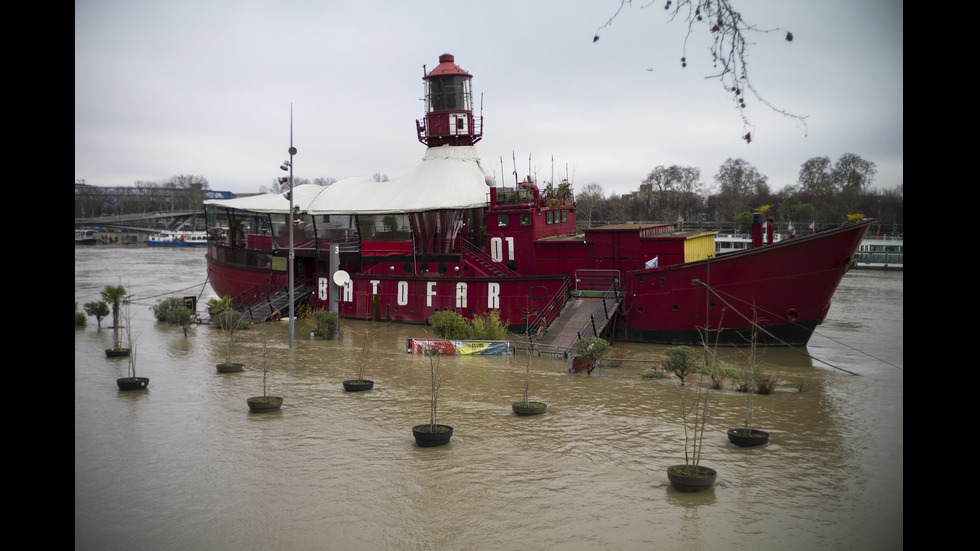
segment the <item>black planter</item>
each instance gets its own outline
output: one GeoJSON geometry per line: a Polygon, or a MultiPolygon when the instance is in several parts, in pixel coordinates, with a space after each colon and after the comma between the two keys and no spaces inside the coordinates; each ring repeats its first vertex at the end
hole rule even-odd
{"type": "Polygon", "coordinates": [[[729,441],[734,444],[741,447],[750,447],[759,446],[765,444],[769,441],[769,433],[756,429],[752,429],[746,430],[742,428],[730,429],[727,432],[729,441]]]}
{"type": "Polygon", "coordinates": [[[513,412],[519,416],[524,416],[537,415],[545,413],[548,405],[540,402],[514,402],[512,405],[513,412]]]}
{"type": "Polygon", "coordinates": [[[350,392],[355,392],[369,390],[373,388],[374,382],[370,380],[344,380],[343,383],[344,390],[350,392]]]}
{"type": "Polygon", "coordinates": [[[279,411],[283,402],[283,398],[271,396],[259,396],[248,398],[247,401],[250,411],[256,413],[264,413],[268,412],[279,411]]]}
{"type": "Polygon", "coordinates": [[[143,377],[126,377],[117,379],[117,384],[120,390],[125,391],[147,389],[149,382],[149,378],[143,377]]]}
{"type": "Polygon", "coordinates": [[[244,369],[244,364],[240,363],[229,362],[225,362],[216,364],[217,373],[231,373],[242,372],[244,369]]]}
{"type": "Polygon", "coordinates": [[[667,472],[669,481],[674,488],[680,491],[689,492],[695,492],[710,488],[714,483],[716,479],[716,470],[702,466],[675,465],[668,468],[667,472]],[[693,469],[696,469],[695,474],[689,474],[693,469]]]}
{"type": "Polygon", "coordinates": [[[111,348],[109,349],[105,349],[105,353],[107,357],[125,357],[130,355],[130,348],[111,348]]]}
{"type": "Polygon", "coordinates": [[[415,425],[412,430],[417,444],[422,447],[432,447],[444,445],[450,442],[453,432],[453,427],[446,425],[434,425],[435,432],[430,432],[430,424],[415,425]]]}

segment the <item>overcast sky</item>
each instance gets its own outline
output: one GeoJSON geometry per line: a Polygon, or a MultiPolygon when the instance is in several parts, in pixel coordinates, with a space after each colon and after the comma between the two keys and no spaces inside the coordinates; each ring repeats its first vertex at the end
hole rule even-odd
{"type": "Polygon", "coordinates": [[[213,189],[252,194],[282,174],[278,167],[288,155],[292,104],[296,176],[341,178],[382,173],[395,179],[417,166],[426,148],[416,139],[415,120],[423,116],[422,67],[435,68],[440,54],[453,53],[457,64],[473,75],[474,98],[484,117],[484,139],[476,145],[487,171],[512,186],[515,162],[522,179],[530,167],[541,183],[569,175],[577,189],[595,181],[609,194],[633,191],[654,167],[674,164],[698,167],[704,182],[709,183],[727,158],[744,158],[766,176],[774,192],[797,181],[800,165],[810,158],[854,153],[877,164],[876,188],[891,188],[903,183],[903,2],[894,0],[732,0],[746,20],[759,27],[791,30],[795,40],[786,43],[783,32],[753,35],[748,61],[753,85],[773,106],[806,117],[806,126],[751,99],[746,109],[753,140],[746,145],[741,117],[712,71],[709,36],[700,28],[688,40],[686,69],[679,66],[687,24],[668,20],[661,0],[644,9],[642,0],[623,10],[610,26],[600,29],[618,9],[620,0],[369,1],[335,0],[275,2],[264,0],[75,0],[75,178],[97,186],[128,186],[139,180],[158,181],[180,174],[203,175],[213,189]]]}

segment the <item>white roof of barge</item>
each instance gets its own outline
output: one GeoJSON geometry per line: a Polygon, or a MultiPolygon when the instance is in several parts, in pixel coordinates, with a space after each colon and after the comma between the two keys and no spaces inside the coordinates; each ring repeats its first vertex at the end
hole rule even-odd
{"type": "MultiPolygon", "coordinates": [[[[442,146],[427,149],[422,162],[417,168],[402,178],[381,182],[359,177],[345,178],[327,186],[309,185],[297,186],[294,190],[295,205],[303,212],[311,214],[380,214],[483,207],[488,203],[488,177],[473,146],[442,146]]],[[[264,213],[288,213],[290,203],[281,192],[263,195],[225,200],[208,200],[205,204],[264,213]]]]}

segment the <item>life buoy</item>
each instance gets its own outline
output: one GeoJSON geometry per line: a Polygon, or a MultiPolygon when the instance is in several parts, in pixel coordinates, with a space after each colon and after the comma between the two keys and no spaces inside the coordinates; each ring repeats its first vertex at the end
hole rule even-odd
{"type": "Polygon", "coordinates": [[[269,317],[270,321],[278,321],[281,317],[281,313],[279,310],[275,310],[269,317]]]}

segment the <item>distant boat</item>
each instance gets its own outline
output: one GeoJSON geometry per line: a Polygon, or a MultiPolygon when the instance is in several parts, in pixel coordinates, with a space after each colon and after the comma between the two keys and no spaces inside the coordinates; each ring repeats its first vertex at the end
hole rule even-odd
{"type": "Polygon", "coordinates": [[[208,237],[207,232],[203,231],[191,231],[193,232],[175,233],[173,241],[173,246],[186,247],[203,247],[207,245],[208,237]]]}
{"type": "Polygon", "coordinates": [[[158,234],[152,235],[147,239],[147,245],[153,247],[168,246],[172,246],[174,238],[173,232],[163,232],[158,234]]]}
{"type": "Polygon", "coordinates": [[[903,270],[904,241],[902,235],[893,236],[883,235],[867,235],[860,245],[855,257],[857,263],[856,268],[891,270],[903,270]]]}
{"type": "Polygon", "coordinates": [[[97,243],[96,232],[90,229],[75,229],[75,245],[93,245],[97,243]]]}
{"type": "Polygon", "coordinates": [[[162,246],[195,247],[199,246],[202,247],[207,245],[207,232],[203,231],[193,231],[185,232],[168,230],[151,236],[147,239],[147,246],[162,246]]]}

